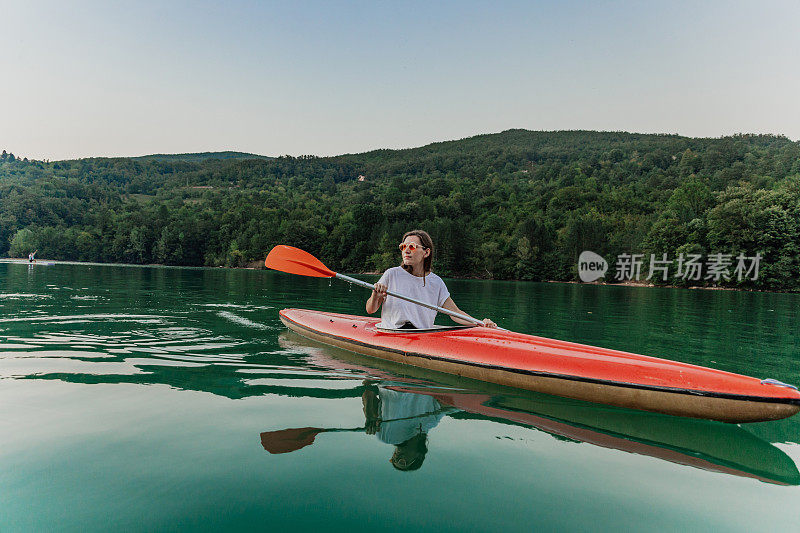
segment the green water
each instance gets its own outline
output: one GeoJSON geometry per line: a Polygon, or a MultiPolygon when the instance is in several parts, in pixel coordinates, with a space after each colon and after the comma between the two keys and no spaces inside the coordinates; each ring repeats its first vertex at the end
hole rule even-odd
{"type": "MultiPolygon", "coordinates": [[[[473,531],[755,531],[796,530],[800,519],[800,415],[783,421],[739,426],[670,417],[570,401],[383,363],[311,343],[285,330],[276,317],[280,307],[302,307],[361,314],[368,292],[339,282],[295,277],[272,272],[75,265],[0,264],[0,531],[308,530],[473,531]],[[389,461],[397,453],[419,468],[402,472],[389,461]],[[378,405],[385,415],[378,428],[364,416],[378,405]]],[[[800,299],[797,295],[447,280],[458,306],[513,330],[686,361],[800,384],[800,299]]]]}

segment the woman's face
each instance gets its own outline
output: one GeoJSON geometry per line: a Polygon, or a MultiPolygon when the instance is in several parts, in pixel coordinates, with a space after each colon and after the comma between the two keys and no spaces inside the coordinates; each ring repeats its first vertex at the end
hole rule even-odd
{"type": "Polygon", "coordinates": [[[420,238],[413,235],[405,238],[403,242],[406,246],[404,250],[401,252],[404,265],[414,266],[423,264],[424,260],[429,254],[430,250],[423,248],[420,238]],[[415,244],[416,248],[412,250],[415,244]],[[408,246],[410,244],[413,246],[408,246]]]}

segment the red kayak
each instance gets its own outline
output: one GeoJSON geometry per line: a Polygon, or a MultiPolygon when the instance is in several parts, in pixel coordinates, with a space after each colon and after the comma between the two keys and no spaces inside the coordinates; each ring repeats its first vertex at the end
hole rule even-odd
{"type": "Polygon", "coordinates": [[[375,327],[380,319],[300,309],[280,310],[280,318],[287,327],[308,338],[365,355],[494,383],[587,401],[668,414],[737,423],[782,419],[800,411],[800,393],[795,387],[773,380],[764,380],[679,362],[501,330],[470,326],[436,327],[429,330],[386,330],[375,327]]]}

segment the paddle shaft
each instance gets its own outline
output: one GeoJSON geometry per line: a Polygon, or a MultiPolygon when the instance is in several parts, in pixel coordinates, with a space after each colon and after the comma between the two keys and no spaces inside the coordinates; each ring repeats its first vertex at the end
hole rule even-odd
{"type": "MultiPolygon", "coordinates": [[[[465,320],[476,325],[483,325],[483,321],[479,320],[467,315],[434,305],[389,291],[387,291],[387,295],[411,302],[436,311],[465,320]]],[[[371,290],[374,290],[374,285],[364,281],[359,280],[336,272],[335,277],[371,290]]]]}

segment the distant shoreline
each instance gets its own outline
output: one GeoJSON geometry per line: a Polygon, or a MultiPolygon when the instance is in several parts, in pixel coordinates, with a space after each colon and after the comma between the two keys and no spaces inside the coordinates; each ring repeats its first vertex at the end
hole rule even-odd
{"type": "MultiPolygon", "coordinates": [[[[209,269],[248,270],[268,270],[261,261],[250,262],[247,266],[240,267],[169,265],[153,263],[145,264],[123,263],[109,263],[74,261],[65,261],[42,258],[31,263],[25,258],[6,258],[0,258],[0,263],[13,264],[30,264],[55,265],[59,264],[74,265],[101,266],[146,267],[175,268],[209,269]]],[[[751,292],[785,294],[798,294],[798,291],[782,290],[767,290],[744,288],[709,286],[694,286],[658,285],[648,282],[631,280],[618,283],[598,282],[592,282],[588,283],[575,280],[541,280],[532,282],[547,283],[554,283],[589,286],[630,287],[647,288],[664,288],[688,290],[701,290],[751,292]]],[[[449,279],[467,280],[503,281],[522,282],[531,282],[531,280],[479,278],[475,277],[458,277],[450,276],[449,279]]],[[[358,275],[380,276],[383,272],[369,271],[354,273],[358,275]]]]}

